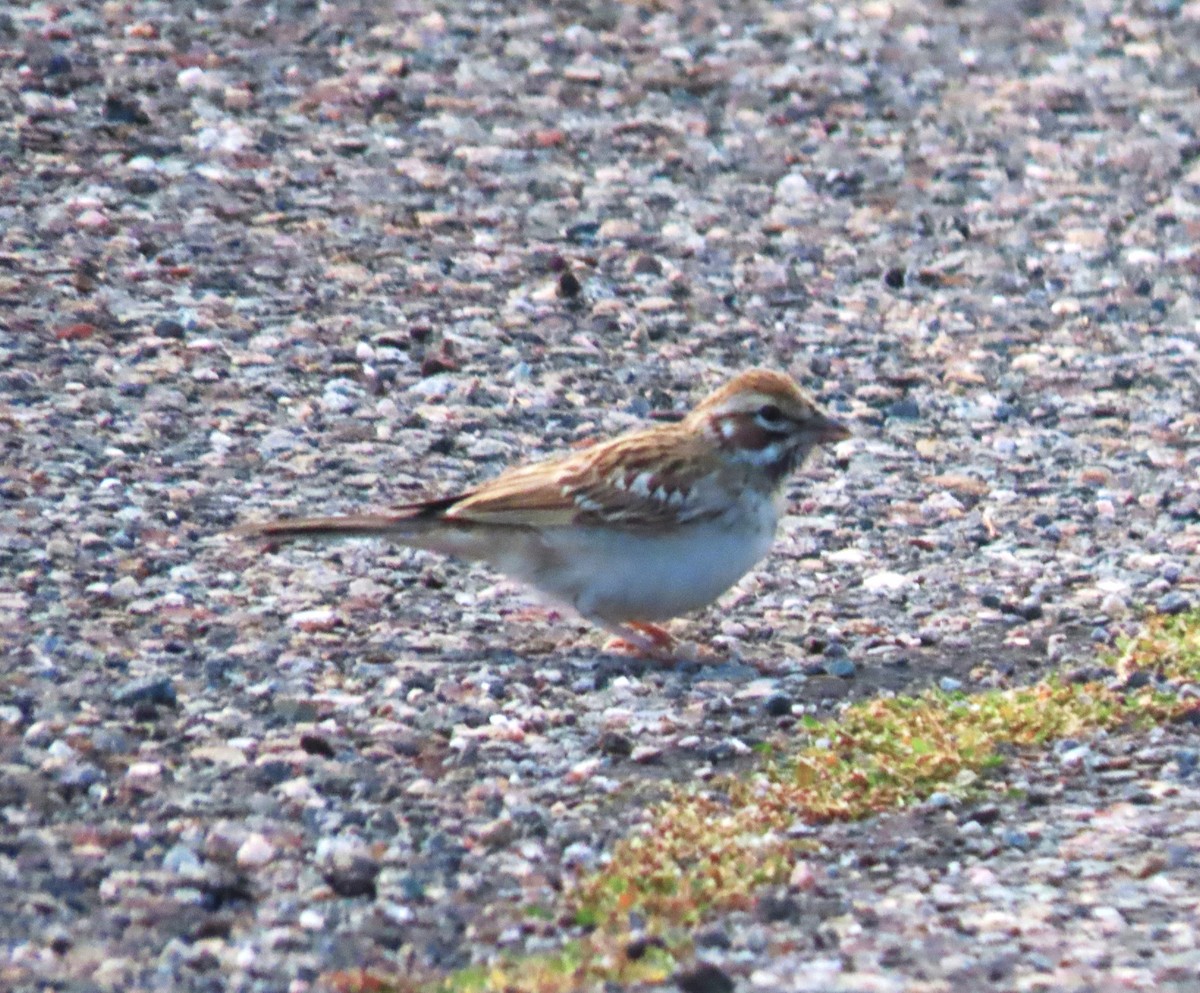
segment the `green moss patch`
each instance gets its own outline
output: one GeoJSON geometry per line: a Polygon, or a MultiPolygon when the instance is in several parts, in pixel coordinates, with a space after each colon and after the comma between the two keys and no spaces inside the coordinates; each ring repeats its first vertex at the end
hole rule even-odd
{"type": "Polygon", "coordinates": [[[607,867],[577,880],[556,916],[575,925],[579,935],[553,955],[508,959],[415,985],[392,977],[340,974],[339,985],[346,990],[524,991],[546,993],[662,980],[691,955],[690,934],[701,921],[723,911],[750,906],[761,885],[785,883],[805,844],[790,831],[798,825],[862,818],[918,802],[937,791],[965,794],[980,788],[986,771],[1002,762],[1001,749],[1035,747],[1058,738],[1086,736],[1101,730],[1132,729],[1179,720],[1200,708],[1196,699],[1181,699],[1172,686],[1200,679],[1200,614],[1152,619],[1138,638],[1123,648],[1115,662],[1118,680],[1069,684],[1053,676],[1030,686],[967,695],[929,691],[915,697],[870,700],[852,705],[833,721],[806,721],[798,740],[777,744],[776,753],[751,774],[676,792],[670,799],[646,812],[639,827],[614,846],[607,867]],[[1128,679],[1139,670],[1154,678],[1128,679]]]}

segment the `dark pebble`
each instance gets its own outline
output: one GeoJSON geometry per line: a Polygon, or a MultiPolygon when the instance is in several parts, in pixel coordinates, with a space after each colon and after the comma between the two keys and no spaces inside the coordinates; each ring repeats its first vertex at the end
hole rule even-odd
{"type": "Polygon", "coordinates": [[[218,686],[225,682],[231,671],[235,669],[231,659],[226,657],[208,658],[203,664],[203,670],[206,681],[211,686],[218,686]]]}
{"type": "Polygon", "coordinates": [[[335,750],[328,740],[322,736],[314,734],[303,734],[300,739],[300,743],[302,750],[311,755],[333,759],[336,754],[335,750]]]}
{"type": "Polygon", "coordinates": [[[125,182],[125,188],[132,194],[136,196],[147,196],[159,191],[159,182],[150,176],[142,175],[136,175],[128,178],[125,182]]]}
{"type": "Polygon", "coordinates": [[[581,222],[568,227],[564,233],[566,240],[583,245],[589,245],[594,244],[600,226],[598,222],[581,222]]]}
{"type": "Polygon", "coordinates": [[[632,962],[643,958],[650,949],[665,949],[665,942],[659,936],[641,936],[631,940],[625,947],[625,954],[632,962]]]}
{"type": "Polygon", "coordinates": [[[401,684],[401,695],[406,696],[415,689],[430,693],[434,691],[436,685],[433,675],[426,673],[418,673],[407,677],[401,684]]]}
{"type": "Polygon", "coordinates": [[[1127,390],[1132,388],[1137,383],[1138,378],[1135,372],[1124,370],[1116,370],[1112,375],[1111,384],[1114,389],[1127,390]]]}
{"type": "Polygon", "coordinates": [[[733,993],[735,985],[730,976],[717,966],[710,963],[700,963],[689,969],[678,972],[674,978],[676,985],[685,993],[733,993]]]}
{"type": "Polygon", "coordinates": [[[127,734],[119,728],[108,727],[97,729],[91,739],[92,747],[96,753],[119,755],[130,751],[132,746],[127,734]]]}
{"type": "Polygon", "coordinates": [[[255,778],[266,787],[275,786],[292,778],[294,774],[291,764],[281,760],[270,760],[255,766],[254,771],[255,778]]]}
{"type": "Polygon", "coordinates": [[[111,94],[105,97],[103,109],[103,116],[106,121],[116,124],[145,125],[150,124],[150,118],[142,108],[133,100],[116,96],[111,94]]]}
{"type": "Polygon", "coordinates": [[[376,897],[376,879],[381,868],[373,859],[356,855],[344,863],[328,867],[322,877],[340,897],[376,897]]]}
{"type": "Polygon", "coordinates": [[[902,420],[920,420],[921,412],[918,403],[914,400],[905,398],[888,406],[885,412],[888,418],[902,420]]]}
{"type": "Polygon", "coordinates": [[[739,753],[735,751],[733,745],[723,741],[702,749],[699,753],[704,760],[714,765],[722,764],[737,758],[739,753]]]}
{"type": "Polygon", "coordinates": [[[1156,603],[1156,608],[1160,614],[1172,615],[1182,613],[1190,609],[1192,605],[1191,599],[1184,594],[1177,591],[1172,591],[1163,595],[1156,603]]]}
{"type": "Polygon", "coordinates": [[[714,926],[698,932],[692,937],[697,947],[719,949],[724,950],[732,947],[732,941],[727,931],[720,927],[714,926]]]}
{"type": "Polygon", "coordinates": [[[420,369],[422,377],[429,377],[440,373],[457,371],[459,367],[457,361],[447,352],[444,351],[426,355],[422,361],[420,369]]]}
{"type": "Polygon", "coordinates": [[[1151,674],[1145,670],[1136,670],[1130,674],[1128,678],[1124,681],[1122,688],[1126,690],[1136,690],[1149,685],[1152,680],[1151,674]]]}
{"type": "Polygon", "coordinates": [[[634,746],[632,739],[628,736],[619,732],[611,731],[606,731],[599,738],[597,747],[601,754],[619,757],[627,757],[632,753],[634,746]]]}
{"type": "Polygon", "coordinates": [[[48,59],[43,70],[43,75],[46,77],[69,74],[73,70],[73,65],[71,61],[67,56],[57,52],[48,59]]]}
{"type": "Polygon", "coordinates": [[[758,918],[762,921],[769,923],[774,923],[798,919],[801,914],[801,908],[795,897],[785,889],[766,892],[759,897],[756,903],[756,910],[758,918]]]}
{"type": "Polygon", "coordinates": [[[1195,771],[1200,760],[1200,750],[1192,748],[1182,748],[1177,751],[1175,755],[1175,760],[1178,767],[1180,777],[1185,777],[1190,775],[1195,771]]]}
{"type": "Polygon", "coordinates": [[[560,275],[558,283],[558,292],[559,296],[565,299],[573,299],[579,296],[582,290],[582,285],[577,277],[569,269],[560,275]]]}
{"type": "Polygon", "coordinates": [[[141,704],[174,707],[178,702],[174,686],[169,678],[157,677],[150,677],[130,682],[114,691],[112,697],[114,702],[121,705],[134,706],[141,704]]]}
{"type": "Polygon", "coordinates": [[[988,825],[994,823],[1000,818],[1001,812],[999,807],[994,804],[986,804],[976,808],[965,815],[964,820],[969,821],[974,821],[982,825],[988,825]]]}
{"type": "Polygon", "coordinates": [[[764,709],[769,716],[778,717],[790,715],[793,701],[791,697],[785,694],[777,693],[768,697],[764,703],[764,709]]]}

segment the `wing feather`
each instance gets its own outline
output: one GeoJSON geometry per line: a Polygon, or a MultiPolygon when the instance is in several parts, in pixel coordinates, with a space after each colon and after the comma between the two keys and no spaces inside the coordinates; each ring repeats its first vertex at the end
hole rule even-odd
{"type": "Polygon", "coordinates": [[[443,511],[445,519],[482,524],[543,527],[600,524],[648,528],[715,517],[727,508],[727,498],[717,484],[717,466],[701,442],[688,432],[658,427],[618,438],[562,458],[510,470],[462,497],[443,511]]]}

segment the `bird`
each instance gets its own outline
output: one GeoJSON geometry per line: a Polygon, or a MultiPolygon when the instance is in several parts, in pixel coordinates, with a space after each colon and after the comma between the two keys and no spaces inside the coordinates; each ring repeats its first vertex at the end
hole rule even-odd
{"type": "Polygon", "coordinates": [[[566,606],[637,654],[671,655],[673,639],[658,623],[707,607],[769,553],[785,504],[786,480],[817,447],[847,439],[851,433],[788,375],[763,367],[743,371],[705,397],[680,420],[658,423],[547,460],[515,467],[466,492],[402,505],[386,511],[338,516],[290,518],[241,525],[234,532],[271,541],[374,537],[468,561],[481,561],[566,606]]]}

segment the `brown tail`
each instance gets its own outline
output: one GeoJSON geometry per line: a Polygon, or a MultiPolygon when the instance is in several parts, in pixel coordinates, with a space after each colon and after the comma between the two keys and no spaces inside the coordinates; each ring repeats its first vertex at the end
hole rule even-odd
{"type": "Polygon", "coordinates": [[[419,523],[437,519],[465,495],[430,500],[400,506],[390,512],[329,517],[295,518],[244,524],[231,530],[231,534],[248,537],[262,537],[288,540],[305,537],[320,538],[332,538],[362,536],[388,536],[403,538],[420,530],[419,523]]]}
{"type": "Polygon", "coordinates": [[[232,529],[230,533],[239,536],[289,540],[307,537],[314,538],[331,538],[365,536],[404,536],[412,531],[414,521],[419,518],[419,514],[403,510],[398,512],[330,517],[294,518],[244,524],[232,529]]]}

